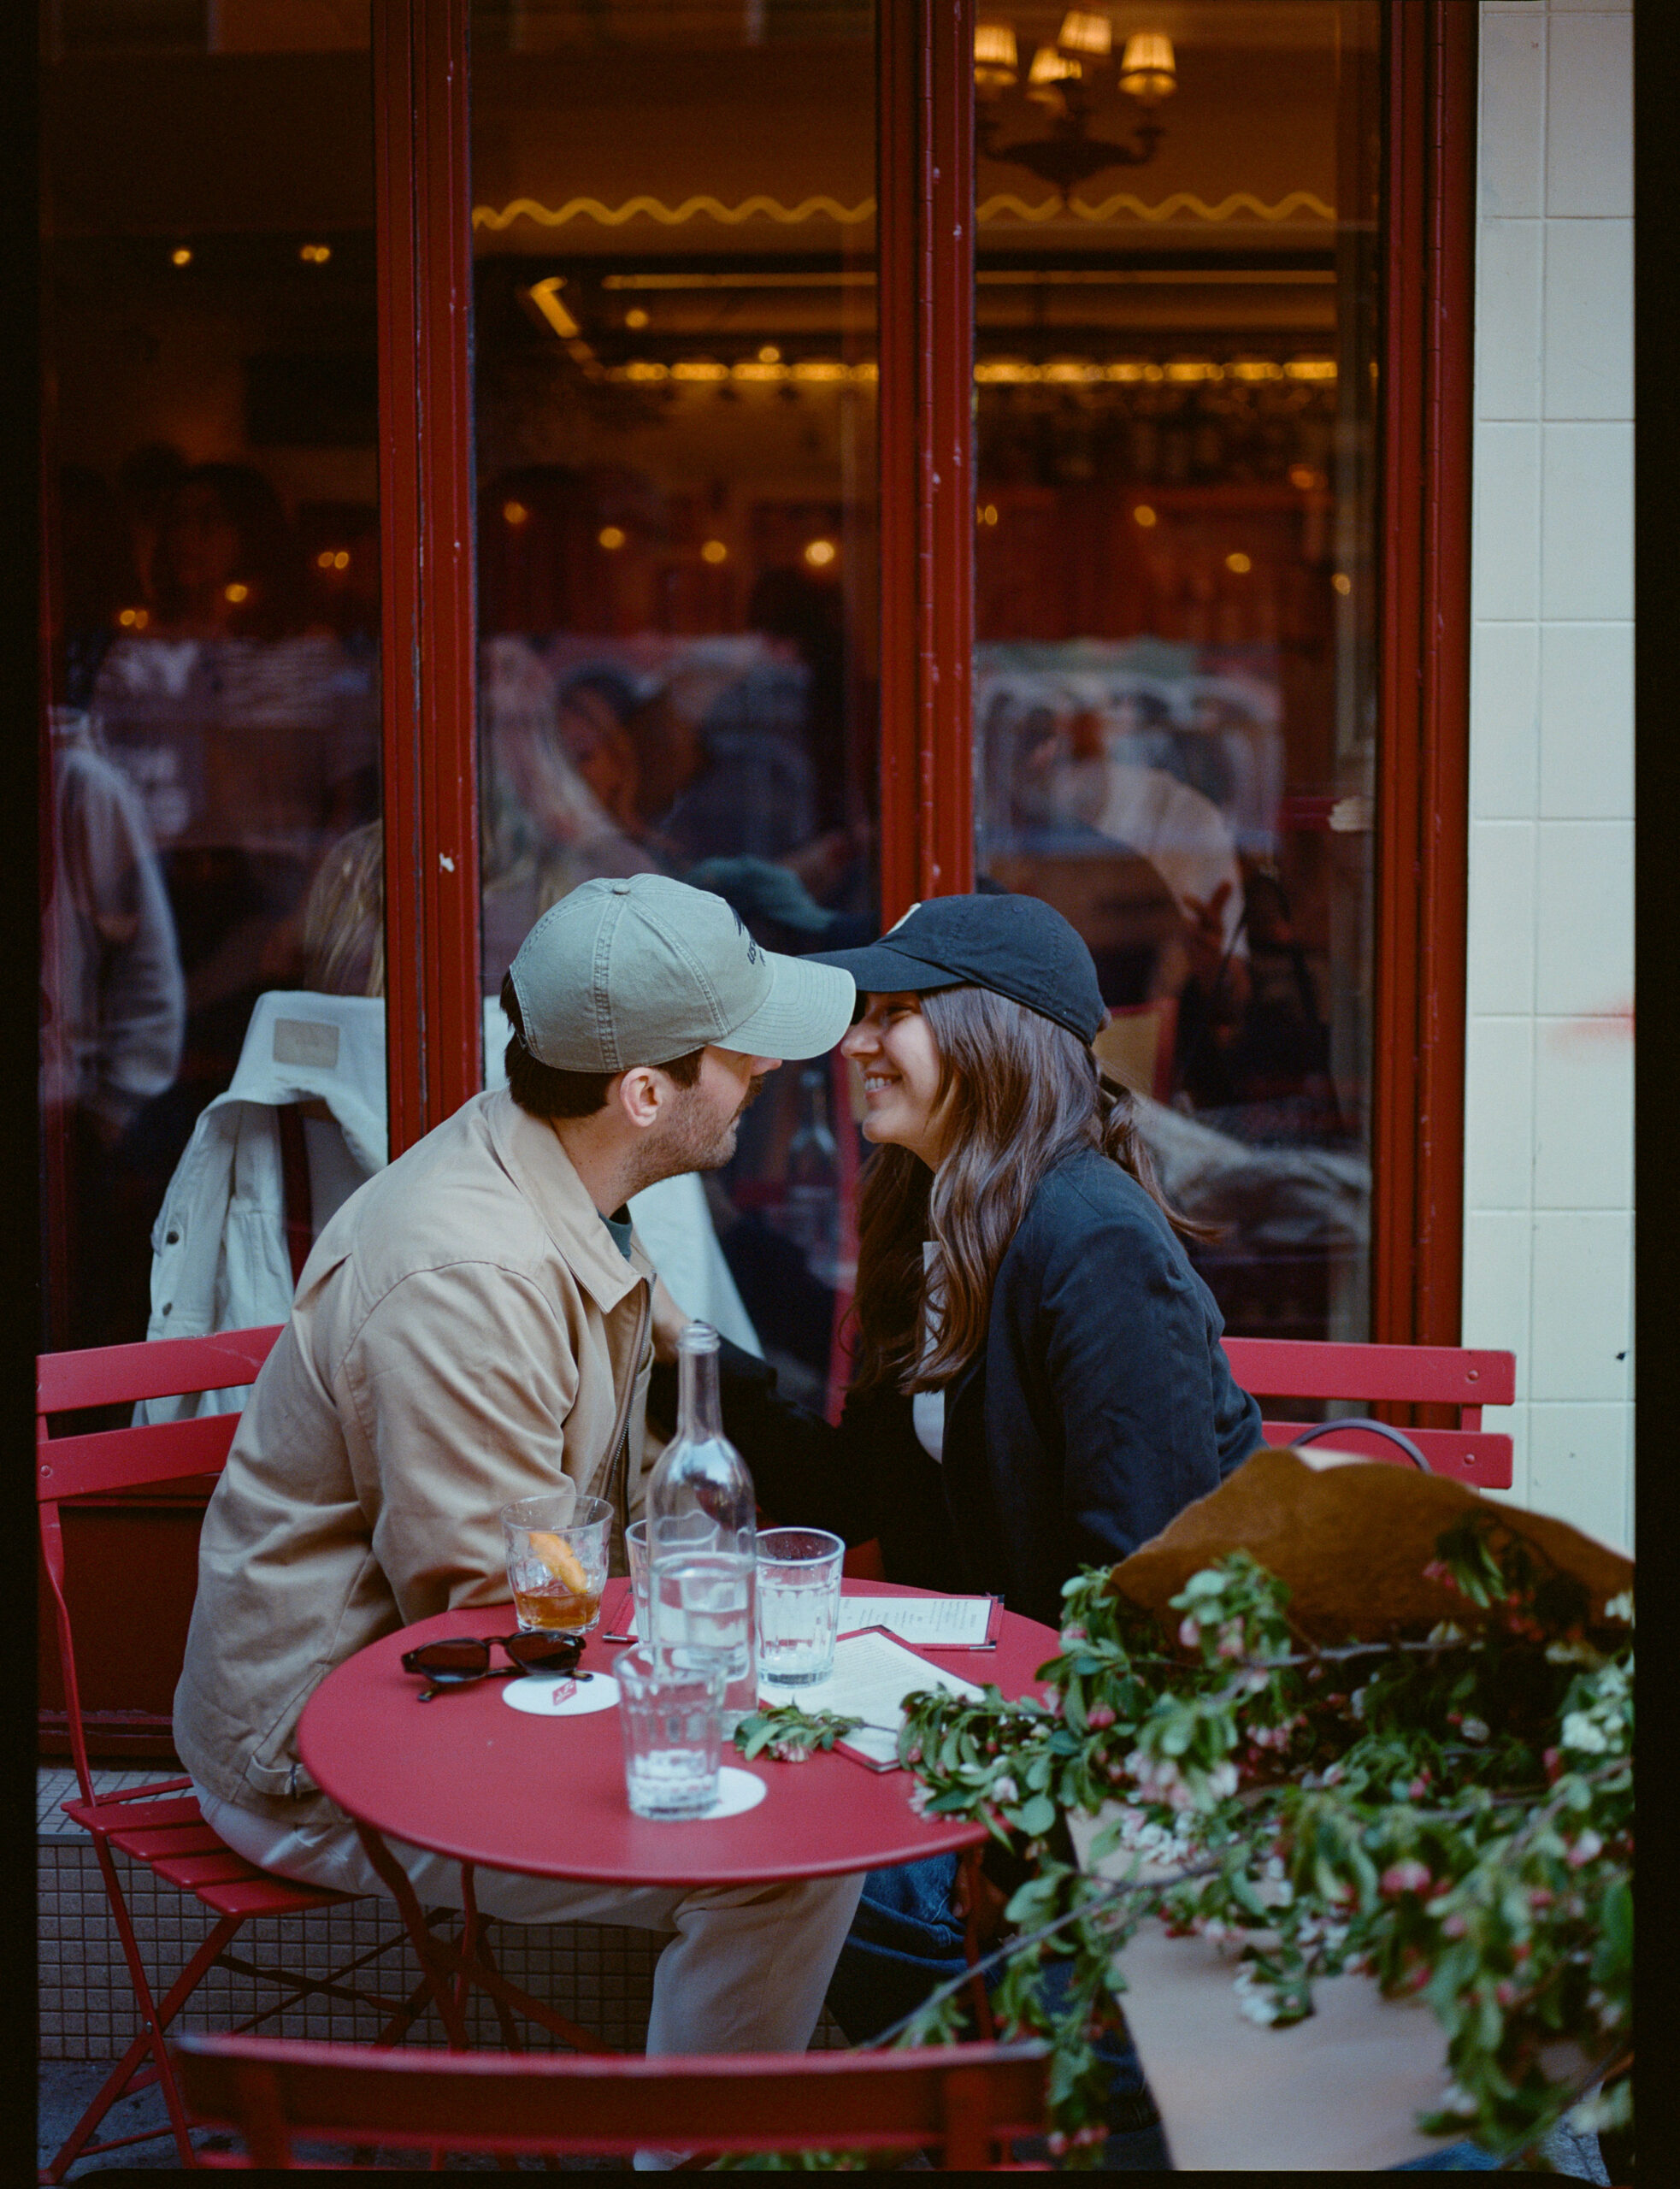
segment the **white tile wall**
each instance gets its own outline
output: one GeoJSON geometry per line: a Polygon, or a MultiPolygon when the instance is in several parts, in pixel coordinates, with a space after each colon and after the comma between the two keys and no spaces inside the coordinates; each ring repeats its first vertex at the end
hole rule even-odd
{"type": "Polygon", "coordinates": [[[1472,663],[1471,712],[1476,731],[1471,744],[1471,811],[1475,819],[1522,819],[1535,814],[1540,736],[1540,631],[1533,622],[1483,623],[1478,627],[1472,663]]]}
{"type": "MultiPolygon", "coordinates": [[[[1621,620],[1632,616],[1632,428],[1630,422],[1547,422],[1541,428],[1541,616],[1543,620],[1577,619],[1621,620]]],[[[1515,510],[1526,518],[1526,499],[1514,496],[1515,510]]]]}
{"type": "Polygon", "coordinates": [[[1612,0],[1483,0],[1482,17],[1472,640],[1464,1341],[1517,1352],[1518,1405],[1488,1422],[1510,1425],[1517,1445],[1512,1497],[1631,1548],[1632,936],[1631,12],[1612,0]]]}
{"type": "MultiPolygon", "coordinates": [[[[1634,628],[1630,622],[1551,622],[1539,633],[1538,705],[1539,811],[1541,819],[1563,821],[1572,817],[1629,819],[1632,815],[1632,740],[1625,733],[1633,709],[1634,628]]],[[[1505,627],[1500,635],[1507,641],[1512,627],[1505,627]]]]}

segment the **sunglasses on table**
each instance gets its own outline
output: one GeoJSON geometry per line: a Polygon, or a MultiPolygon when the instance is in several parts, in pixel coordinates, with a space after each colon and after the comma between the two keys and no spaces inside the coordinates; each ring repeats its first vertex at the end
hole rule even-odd
{"type": "Polygon", "coordinates": [[[417,1698],[425,1702],[446,1688],[469,1685],[486,1678],[530,1674],[573,1675],[583,1681],[592,1676],[575,1670],[586,1643],[583,1636],[523,1631],[507,1636],[486,1637],[463,1637],[441,1638],[404,1653],[401,1661],[404,1671],[422,1677],[432,1684],[421,1690],[417,1698]],[[492,1668],[492,1648],[502,1647],[511,1661],[505,1667],[492,1668]]]}

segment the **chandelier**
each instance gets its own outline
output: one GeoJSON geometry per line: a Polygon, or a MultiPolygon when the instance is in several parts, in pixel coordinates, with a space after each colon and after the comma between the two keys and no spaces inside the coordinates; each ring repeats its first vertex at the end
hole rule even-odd
{"type": "Polygon", "coordinates": [[[1054,186],[1065,201],[1075,186],[1112,166],[1141,167],[1152,159],[1164,131],[1152,112],[1176,89],[1176,60],[1170,38],[1158,30],[1135,32],[1126,42],[1115,76],[1119,90],[1145,109],[1129,143],[1104,139],[1090,133],[1095,100],[1113,53],[1113,25],[1105,13],[1068,10],[1054,43],[1038,44],[1020,89],[1019,50],[1014,27],[1002,19],[977,21],[974,38],[976,144],[986,157],[1025,168],[1054,186]],[[1052,123],[1051,134],[1001,141],[1006,115],[1029,103],[1043,110],[1052,123]]]}

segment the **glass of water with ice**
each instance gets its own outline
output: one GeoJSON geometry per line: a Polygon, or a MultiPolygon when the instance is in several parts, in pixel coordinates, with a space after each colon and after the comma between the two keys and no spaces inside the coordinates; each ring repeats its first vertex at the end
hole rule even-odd
{"type": "Polygon", "coordinates": [[[694,1817],[706,1814],[716,1803],[721,1759],[721,1732],[716,1674],[708,1671],[682,1670],[641,1649],[625,1650],[613,1662],[613,1674],[617,1682],[629,1807],[637,1815],[656,1820],[694,1817]]]}
{"type": "Polygon", "coordinates": [[[662,1539],[654,1544],[648,1580],[650,1619],[646,1648],[654,1657],[680,1671],[711,1673],[721,1682],[722,1731],[726,1738],[732,1738],[738,1723],[757,1708],[753,1656],[755,1572],[753,1556],[734,1549],[666,1554],[662,1539]]]}
{"type": "Polygon", "coordinates": [[[759,1677],[763,1683],[782,1686],[805,1686],[826,1679],[832,1669],[840,1603],[844,1543],[834,1534],[816,1529],[784,1527],[765,1531],[757,1537],[757,1623],[759,1677]]]}

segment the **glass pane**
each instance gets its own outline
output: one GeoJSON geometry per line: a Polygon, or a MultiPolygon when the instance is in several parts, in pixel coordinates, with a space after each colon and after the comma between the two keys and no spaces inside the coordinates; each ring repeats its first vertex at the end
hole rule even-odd
{"type": "MultiPolygon", "coordinates": [[[[484,972],[487,1073],[499,1077],[505,1031],[493,1001],[516,946],[545,906],[589,876],[659,870],[722,894],[766,946],[797,954],[875,933],[877,659],[874,258],[874,25],[870,0],[701,0],[651,7],[643,0],[478,0],[472,21],[484,972]]],[[[651,1249],[699,1272],[691,1313],[738,1292],[740,1317],[792,1388],[821,1405],[834,1384],[834,1330],[851,1283],[843,1209],[859,1145],[837,1064],[825,1059],[771,1074],[729,1168],[687,1192],[687,1230],[637,1212],[651,1249]]]]}
{"type": "Polygon", "coordinates": [[[976,42],[978,227],[976,763],[978,872],[1056,904],[1090,942],[1112,1018],[1098,1046],[1144,1101],[1146,1136],[1177,1205],[1223,1229],[1196,1253],[1235,1332],[1354,1339],[1368,1330],[1377,258],[1378,11],[1366,0],[1259,8],[1248,0],[1200,0],[1172,9],[1170,37],[1107,15],[1041,7],[987,9],[976,42]]]}
{"type": "Polygon", "coordinates": [[[119,7],[105,0],[55,0],[44,11],[44,318],[50,687],[43,781],[51,869],[42,973],[45,1344],[68,1348],[283,1319],[292,1290],[284,1220],[306,1239],[363,1173],[335,1121],[348,1084],[383,1126],[382,1012],[331,1024],[262,999],[313,988],[372,994],[378,968],[379,595],[371,101],[365,8],[294,0],[119,7]],[[192,1266],[153,1292],[151,1233],[179,1166],[196,1227],[192,1266]],[[218,1111],[183,1164],[206,1106],[231,1089],[253,1108],[218,1111]],[[243,1235],[228,1217],[237,1166],[240,1207],[259,1220],[243,1235]]]}

